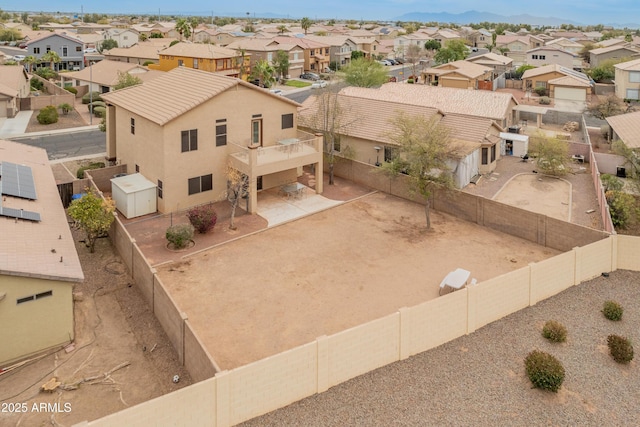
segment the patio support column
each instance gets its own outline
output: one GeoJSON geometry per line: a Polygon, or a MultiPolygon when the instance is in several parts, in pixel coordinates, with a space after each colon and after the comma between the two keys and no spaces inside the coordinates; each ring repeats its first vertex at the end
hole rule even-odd
{"type": "Polygon", "coordinates": [[[537,127],[540,128],[542,127],[542,114],[538,113],[537,116],[537,127]]]}
{"type": "Polygon", "coordinates": [[[323,137],[322,133],[315,133],[316,141],[316,149],[319,154],[320,161],[315,164],[315,170],[316,194],[323,194],[323,161],[322,163],[323,155],[323,137]]]}
{"type": "Polygon", "coordinates": [[[249,175],[250,179],[249,186],[249,205],[248,209],[250,214],[255,214],[257,207],[257,176],[254,171],[257,166],[257,150],[258,146],[249,145],[249,168],[250,172],[249,175]]]}

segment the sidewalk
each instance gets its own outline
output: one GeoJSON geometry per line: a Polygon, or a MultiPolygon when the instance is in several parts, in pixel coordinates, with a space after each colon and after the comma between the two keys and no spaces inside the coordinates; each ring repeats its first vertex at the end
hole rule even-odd
{"type": "Polygon", "coordinates": [[[22,111],[18,112],[14,118],[7,118],[3,120],[0,124],[0,138],[5,138],[25,134],[26,129],[33,113],[30,109],[29,111],[22,111]]]}

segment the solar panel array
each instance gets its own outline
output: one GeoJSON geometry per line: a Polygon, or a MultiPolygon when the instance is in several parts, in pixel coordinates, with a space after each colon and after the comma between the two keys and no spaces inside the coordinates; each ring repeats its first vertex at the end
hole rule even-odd
{"type": "Polygon", "coordinates": [[[35,200],[37,199],[35,184],[31,168],[27,166],[6,162],[2,162],[0,165],[0,171],[1,187],[2,194],[26,199],[35,200]]]}
{"type": "MultiPolygon", "coordinates": [[[[2,162],[0,165],[0,195],[7,195],[30,200],[36,200],[37,196],[35,188],[35,184],[31,168],[27,166],[19,165],[8,162],[2,162]]],[[[0,216],[37,222],[41,221],[41,217],[39,213],[25,210],[3,207],[0,199],[0,216]]]]}

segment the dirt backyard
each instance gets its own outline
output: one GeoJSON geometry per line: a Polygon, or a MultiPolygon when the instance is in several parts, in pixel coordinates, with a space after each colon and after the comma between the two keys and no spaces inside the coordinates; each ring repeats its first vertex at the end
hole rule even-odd
{"type": "Polygon", "coordinates": [[[432,211],[433,228],[426,231],[423,206],[378,192],[337,207],[195,255],[182,262],[159,267],[159,275],[181,310],[186,313],[210,353],[222,369],[231,369],[288,349],[392,313],[402,307],[408,307],[438,297],[439,283],[446,274],[458,267],[466,268],[479,282],[555,255],[559,252],[432,211]]]}
{"type": "MultiPolygon", "coordinates": [[[[54,351],[19,368],[0,375],[0,401],[5,404],[2,408],[19,408],[25,411],[0,411],[0,426],[17,426],[71,425],[87,420],[97,419],[191,384],[191,378],[179,362],[175,352],[158,322],[137,290],[119,257],[115,255],[109,239],[98,239],[95,253],[90,254],[83,243],[76,243],[86,281],[75,286],[75,342],[69,352],[64,350],[54,351]],[[40,386],[53,377],[61,382],[62,386],[50,393],[40,392],[40,386]],[[57,404],[57,407],[40,410],[42,404],[57,404]],[[72,387],[78,383],[77,389],[61,390],[66,386],[72,387]],[[176,385],[173,381],[174,374],[181,378],[176,385]],[[122,365],[111,374],[104,374],[122,365]]],[[[74,229],[74,237],[77,242],[83,237],[74,229]]]]}

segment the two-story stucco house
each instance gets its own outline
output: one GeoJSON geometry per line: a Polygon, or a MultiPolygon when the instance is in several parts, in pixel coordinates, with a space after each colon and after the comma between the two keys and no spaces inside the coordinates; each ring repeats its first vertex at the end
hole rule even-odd
{"type": "Polygon", "coordinates": [[[640,59],[620,63],[615,65],[615,92],[616,96],[622,99],[627,99],[640,100],[640,59]]]}
{"type": "Polygon", "coordinates": [[[276,57],[278,51],[282,50],[288,54],[289,66],[288,70],[284,76],[288,78],[297,78],[302,74],[304,67],[304,50],[296,45],[280,44],[270,39],[247,38],[230,43],[226,48],[236,50],[238,57],[243,50],[250,59],[250,69],[252,69],[258,61],[264,60],[273,65],[273,62],[276,57]]]}
{"type": "MultiPolygon", "coordinates": [[[[225,170],[229,164],[250,178],[249,211],[255,212],[257,204],[257,191],[295,182],[303,165],[315,164],[316,182],[322,183],[322,138],[297,130],[297,109],[300,104],[239,79],[179,66],[161,76],[145,83],[103,95],[107,108],[107,156],[127,166],[127,173],[138,172],[157,185],[157,209],[164,214],[205,203],[224,199],[227,185],[225,170]]],[[[316,192],[322,193],[322,184],[316,186],[316,192]]]]}
{"type": "Polygon", "coordinates": [[[30,89],[29,78],[24,68],[19,66],[4,65],[0,65],[0,118],[7,117],[11,118],[16,115],[20,108],[20,99],[28,97],[30,93],[30,89]]]}
{"type": "MultiPolygon", "coordinates": [[[[159,52],[159,60],[158,64],[150,64],[148,68],[163,71],[168,71],[177,67],[183,67],[197,69],[240,78],[242,58],[235,50],[209,44],[200,44],[184,42],[180,42],[159,52]]],[[[245,55],[244,60],[245,74],[249,71],[250,55],[245,55]]]]}
{"type": "MultiPolygon", "coordinates": [[[[84,42],[65,34],[52,33],[39,38],[27,42],[27,55],[31,55],[40,60],[50,51],[57,53],[61,62],[52,64],[56,70],[79,70],[84,68],[84,42]]],[[[36,65],[36,67],[45,67],[51,65],[45,61],[36,65]]]]}

